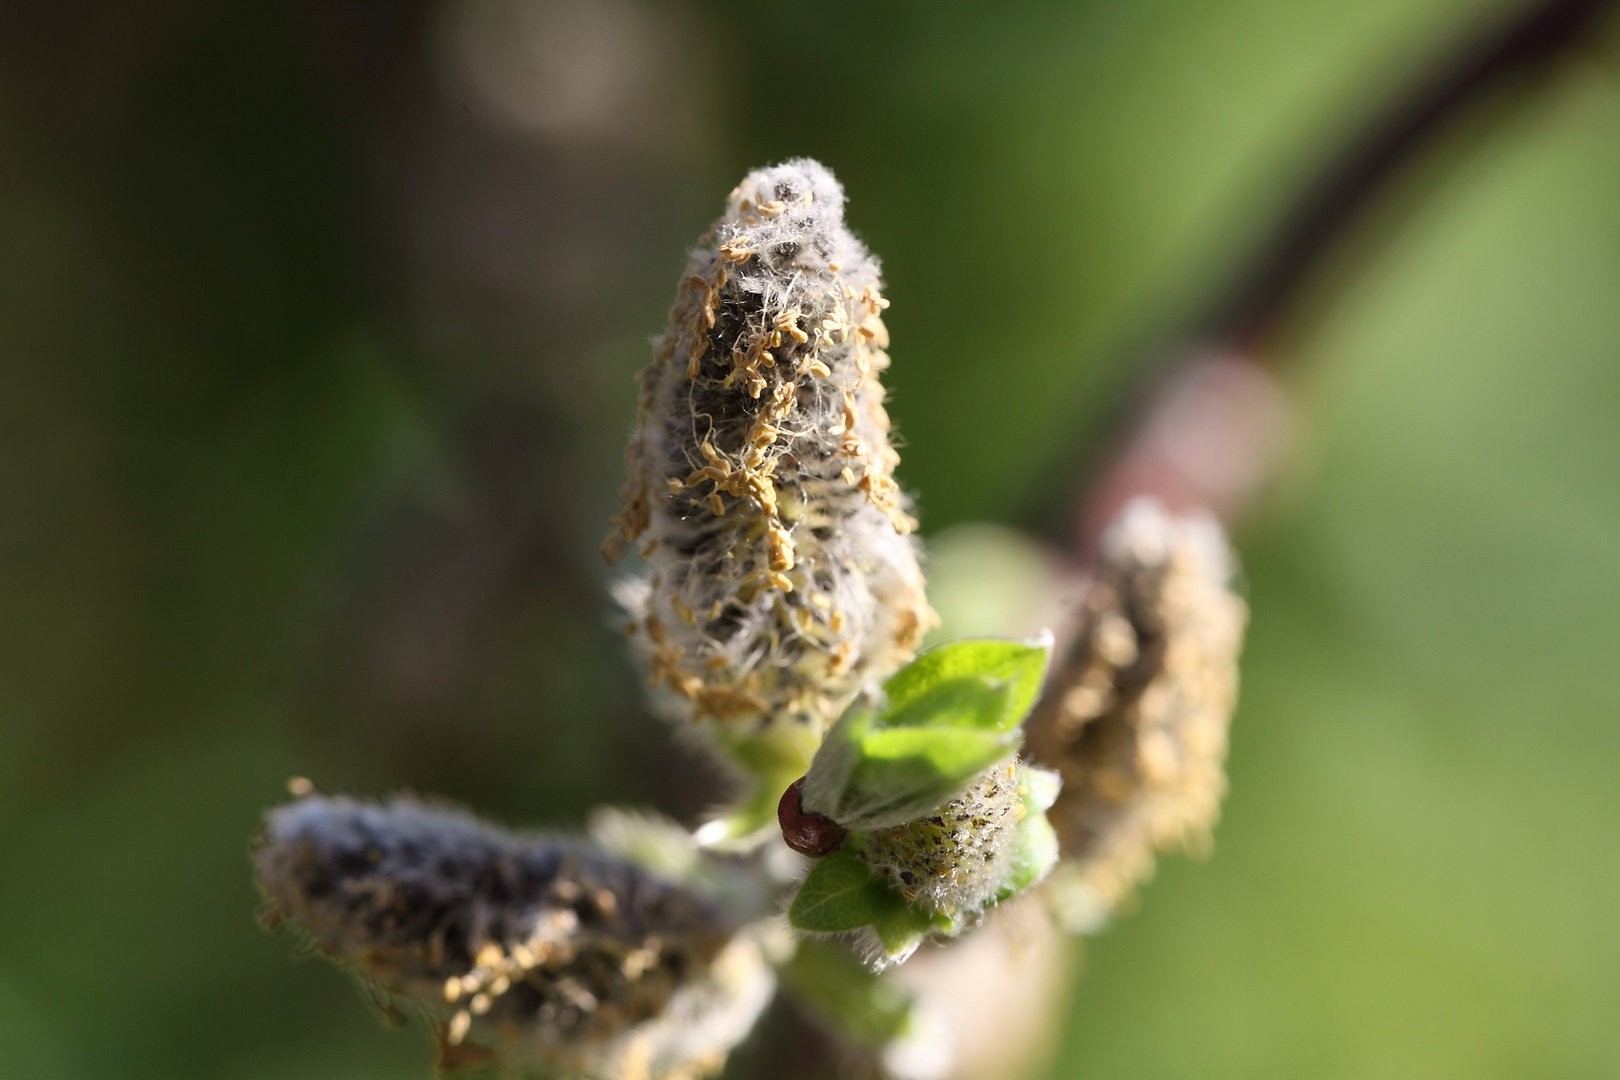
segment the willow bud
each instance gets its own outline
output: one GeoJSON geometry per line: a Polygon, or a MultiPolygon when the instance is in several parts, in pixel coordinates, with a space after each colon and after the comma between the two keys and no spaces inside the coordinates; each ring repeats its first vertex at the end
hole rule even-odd
{"type": "Polygon", "coordinates": [[[1056,883],[1064,918],[1077,929],[1093,928],[1153,871],[1155,852],[1177,845],[1198,852],[1207,848],[1226,788],[1225,764],[1228,730],[1238,688],[1238,661],[1248,609],[1230,587],[1235,562],[1219,526],[1209,515],[1174,516],[1153,500],[1138,499],[1127,506],[1101,539],[1098,575],[1087,595],[1078,634],[1026,728],[1034,759],[1060,772],[1064,786],[1049,816],[1060,838],[1064,863],[1056,883]]]}
{"type": "Polygon", "coordinates": [[[927,817],[897,826],[872,830],[865,835],[864,857],[869,866],[907,899],[929,910],[948,914],[965,913],[972,917],[994,901],[1014,891],[1015,880],[1025,868],[1017,865],[1019,826],[1030,814],[1043,810],[1056,790],[1055,777],[1011,759],[987,770],[971,786],[927,817]],[[1043,789],[1043,793],[1031,793],[1032,785],[1043,789]]]}
{"type": "Polygon", "coordinates": [[[255,863],[269,925],[289,920],[329,956],[428,1017],[448,1063],[490,1057],[514,1072],[537,1067],[597,1077],[685,1078],[717,1072],[731,1047],[745,1035],[772,992],[774,981],[754,942],[714,905],[580,840],[515,836],[454,811],[401,798],[382,805],[341,797],[309,797],[270,812],[255,848],[255,863]]]}
{"type": "Polygon", "coordinates": [[[889,364],[878,263],[843,224],[844,192],[828,170],[801,158],[750,173],[730,196],[725,211],[691,256],[653,362],[641,373],[638,425],[626,453],[629,477],[605,552],[612,559],[635,546],[645,562],[645,573],[618,591],[633,620],[628,628],[649,668],[660,711],[746,737],[774,725],[808,730],[808,750],[860,689],[903,665],[935,619],[923,595],[907,501],[892,478],[896,463],[879,375],[889,364]]]}

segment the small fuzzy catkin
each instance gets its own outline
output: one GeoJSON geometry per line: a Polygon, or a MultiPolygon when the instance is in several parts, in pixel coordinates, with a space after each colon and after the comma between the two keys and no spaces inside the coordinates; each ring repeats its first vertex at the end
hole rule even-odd
{"type": "Polygon", "coordinates": [[[597,1077],[684,1080],[718,1071],[731,1047],[745,1035],[772,992],[774,982],[754,942],[713,905],[583,841],[512,835],[459,812],[402,798],[383,804],[318,795],[275,809],[268,816],[254,850],[258,882],[267,898],[266,923],[292,922],[318,947],[369,984],[401,997],[434,1025],[447,1064],[490,1058],[511,1072],[541,1068],[597,1077]]]}
{"type": "Polygon", "coordinates": [[[991,767],[965,791],[928,817],[897,826],[873,830],[865,835],[864,857],[868,865],[910,901],[947,914],[977,912],[994,899],[1007,883],[1016,827],[1029,813],[1026,803],[1030,769],[1014,759],[991,767]]]}
{"type": "Polygon", "coordinates": [[[881,680],[906,662],[935,617],[925,601],[907,501],[892,478],[896,463],[879,375],[889,364],[878,263],[843,224],[844,192],[830,172],[815,161],[799,159],[750,173],[730,195],[725,210],[691,256],[653,362],[641,373],[638,425],[626,454],[629,477],[604,553],[612,560],[634,547],[645,561],[645,573],[618,591],[633,620],[627,628],[648,664],[659,708],[673,717],[714,723],[734,735],[753,735],[769,724],[808,726],[813,741],[863,686],[881,680]]]}
{"type": "Polygon", "coordinates": [[[1078,634],[1026,727],[1034,760],[1059,771],[1064,786],[1049,816],[1059,836],[1064,863],[1058,876],[1061,914],[1076,929],[1094,928],[1153,871],[1155,852],[1173,846],[1205,850],[1224,795],[1228,729],[1238,689],[1238,661],[1248,609],[1230,587],[1235,563],[1219,525],[1208,515],[1176,516],[1149,498],[1129,503],[1101,539],[1097,577],[1086,597],[1078,634]]]}

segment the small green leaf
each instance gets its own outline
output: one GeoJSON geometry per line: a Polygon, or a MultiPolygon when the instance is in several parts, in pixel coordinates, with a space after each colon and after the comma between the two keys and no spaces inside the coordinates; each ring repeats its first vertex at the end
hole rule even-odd
{"type": "Polygon", "coordinates": [[[897,913],[909,908],[906,901],[868,868],[866,862],[846,848],[818,861],[802,883],[789,909],[789,921],[796,929],[817,933],[839,933],[895,921],[897,913]]]}
{"type": "Polygon", "coordinates": [[[1014,852],[1006,884],[998,895],[996,900],[1004,900],[1043,880],[1056,864],[1059,854],[1058,840],[1055,831],[1044,815],[1034,815],[1019,823],[1014,840],[1014,852]]]}
{"type": "Polygon", "coordinates": [[[850,707],[828,734],[809,769],[803,805],[851,828],[877,828],[900,824],[928,813],[964,790],[984,769],[1014,753],[1023,739],[1019,725],[1040,691],[1050,646],[1049,637],[1035,642],[969,641],[946,644],[926,652],[887,681],[881,706],[865,700],[850,707]]]}
{"type": "Polygon", "coordinates": [[[931,931],[954,932],[956,925],[951,917],[930,912],[909,902],[871,870],[850,846],[819,861],[808,874],[788,911],[791,926],[810,933],[841,933],[871,927],[888,961],[904,960],[931,931]]]}
{"type": "Polygon", "coordinates": [[[966,726],[1007,732],[1017,727],[1033,706],[1044,679],[1051,643],[1050,635],[1032,641],[972,640],[949,643],[927,650],[883,684],[886,702],[879,724],[884,727],[935,726],[966,726]]]}
{"type": "Polygon", "coordinates": [[[863,746],[877,712],[871,701],[862,696],[849,706],[825,736],[806,773],[802,799],[804,809],[839,820],[851,775],[863,756],[863,746]]]}
{"type": "Polygon", "coordinates": [[[928,911],[916,905],[905,902],[902,897],[901,907],[890,910],[871,924],[886,955],[891,960],[900,961],[910,956],[930,932],[938,930],[950,937],[956,931],[955,921],[950,917],[928,911]]]}
{"type": "Polygon", "coordinates": [[[1041,769],[1030,768],[1025,770],[1025,792],[1022,800],[1028,812],[1016,827],[1008,877],[996,900],[1006,899],[1043,880],[1056,864],[1059,856],[1059,840],[1044,812],[1055,800],[1061,784],[1057,774],[1041,769]]]}
{"type": "Polygon", "coordinates": [[[1017,732],[1001,733],[959,729],[913,728],[873,733],[862,744],[863,753],[851,771],[842,812],[853,827],[874,828],[898,824],[927,815],[955,796],[985,769],[1013,753],[1021,742],[1017,732]]]}
{"type": "Polygon", "coordinates": [[[1022,781],[1026,789],[1021,801],[1032,815],[1043,813],[1054,805],[1062,787],[1061,777],[1056,771],[1032,767],[1024,767],[1022,781]]]}

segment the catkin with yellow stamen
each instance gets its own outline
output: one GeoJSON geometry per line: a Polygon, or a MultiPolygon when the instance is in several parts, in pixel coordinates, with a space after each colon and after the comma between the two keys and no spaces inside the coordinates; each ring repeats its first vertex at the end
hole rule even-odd
{"type": "Polygon", "coordinates": [[[1059,835],[1064,860],[1057,889],[1065,918],[1079,929],[1097,925],[1152,872],[1156,852],[1176,845],[1197,851],[1206,848],[1226,789],[1227,734],[1238,688],[1238,660],[1248,608],[1229,586],[1235,563],[1219,525],[1208,515],[1176,516],[1148,498],[1130,503],[1102,538],[1098,574],[1087,595],[1079,633],[1025,729],[1033,759],[1060,772],[1064,787],[1048,816],[1059,835]]]}
{"type": "Polygon", "coordinates": [[[843,224],[844,191],[823,165],[800,159],[750,173],[730,196],[724,213],[691,256],[653,362],[641,374],[638,425],[627,452],[629,476],[605,551],[611,559],[633,548],[642,554],[646,572],[618,590],[663,712],[747,737],[770,725],[799,725],[817,737],[862,687],[882,679],[904,664],[935,619],[924,598],[906,499],[897,486],[880,374],[889,364],[878,263],[843,224]]]}
{"type": "Polygon", "coordinates": [[[538,1068],[605,1079],[627,1077],[683,1079],[715,1073],[766,1003],[775,984],[755,942],[715,905],[581,840],[514,836],[462,813],[403,798],[382,805],[341,797],[309,797],[270,812],[254,850],[258,881],[268,900],[266,922],[290,922],[367,983],[404,999],[433,1024],[448,1062],[490,1057],[512,1072],[538,1068]]]}

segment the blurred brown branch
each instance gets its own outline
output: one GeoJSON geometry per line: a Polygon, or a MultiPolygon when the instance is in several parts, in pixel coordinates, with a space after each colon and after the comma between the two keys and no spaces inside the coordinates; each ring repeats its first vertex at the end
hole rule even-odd
{"type": "Polygon", "coordinates": [[[1083,468],[1069,498],[1056,505],[1079,508],[1049,528],[1082,562],[1090,560],[1099,533],[1131,497],[1153,495],[1175,510],[1209,509],[1229,525],[1241,515],[1274,472],[1289,441],[1290,404],[1273,373],[1282,356],[1277,340],[1281,326],[1312,281],[1352,231],[1422,156],[1486,103],[1507,93],[1528,96],[1603,28],[1615,0],[1539,0],[1519,8],[1441,56],[1359,130],[1305,184],[1223,289],[1159,357],[1145,366],[1104,432],[1096,467],[1083,468]]]}

